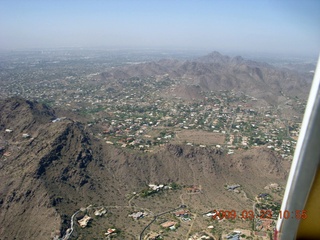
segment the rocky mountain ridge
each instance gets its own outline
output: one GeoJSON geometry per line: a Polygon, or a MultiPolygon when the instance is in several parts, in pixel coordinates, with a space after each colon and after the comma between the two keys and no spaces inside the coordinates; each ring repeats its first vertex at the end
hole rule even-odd
{"type": "MultiPolygon", "coordinates": [[[[55,236],[62,236],[70,225],[70,218],[73,213],[82,207],[92,204],[108,206],[127,206],[128,201],[126,196],[134,191],[139,192],[151,183],[170,183],[174,182],[182,186],[202,186],[203,192],[194,200],[190,199],[185,203],[200,211],[204,211],[218,205],[225,208],[232,208],[247,209],[252,203],[247,199],[232,195],[226,195],[224,185],[228,183],[238,183],[245,187],[247,195],[253,196],[269,182],[278,182],[284,185],[288,167],[288,163],[282,161],[280,156],[265,148],[257,148],[246,151],[240,151],[238,155],[231,156],[218,149],[211,149],[170,144],[166,145],[156,153],[144,153],[117,148],[95,138],[83,124],[66,118],[54,121],[57,117],[54,110],[36,102],[32,102],[17,98],[12,98],[0,102],[0,177],[0,239],[51,239],[55,236]]],[[[174,197],[172,192],[173,202],[161,202],[152,206],[154,210],[160,212],[164,209],[181,203],[178,197],[174,197]]],[[[120,220],[114,220],[116,224],[124,229],[132,223],[123,216],[120,220]]],[[[136,200],[140,207],[152,203],[136,200]]]]}
{"type": "Polygon", "coordinates": [[[100,74],[100,81],[109,81],[113,79],[126,79],[132,77],[138,77],[143,78],[153,76],[167,76],[173,79],[183,80],[176,88],[177,90],[189,85],[195,85],[200,87],[199,91],[235,90],[266,101],[272,105],[277,105],[287,96],[297,96],[305,99],[310,89],[310,76],[290,70],[278,68],[266,63],[262,63],[244,59],[240,56],[234,57],[225,56],[217,52],[213,52],[205,56],[192,60],[183,61],[179,60],[165,59],[155,62],[150,62],[125,66],[112,69],[100,74]]]}

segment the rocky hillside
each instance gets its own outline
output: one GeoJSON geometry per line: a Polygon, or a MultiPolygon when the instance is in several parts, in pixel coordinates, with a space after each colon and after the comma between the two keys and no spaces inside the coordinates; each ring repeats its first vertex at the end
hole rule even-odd
{"type": "Polygon", "coordinates": [[[0,231],[1,239],[49,239],[54,235],[59,235],[60,230],[65,230],[69,224],[67,214],[72,214],[72,210],[88,201],[88,195],[95,197],[94,184],[87,171],[87,167],[93,159],[90,141],[81,124],[66,118],[54,121],[56,117],[54,111],[41,104],[14,98],[1,102],[0,107],[0,143],[1,147],[0,176],[0,190],[1,224],[0,231]],[[87,195],[84,199],[82,195],[87,195]]]}
{"type": "MultiPolygon", "coordinates": [[[[252,198],[271,182],[277,182],[284,186],[289,162],[283,162],[279,156],[270,150],[263,148],[255,148],[251,150],[243,151],[231,156],[218,149],[214,149],[175,145],[165,145],[156,153],[144,153],[126,149],[120,149],[106,144],[93,136],[80,122],[76,122],[63,116],[55,116],[55,111],[41,104],[17,98],[12,98],[0,102],[0,233],[0,239],[51,239],[55,236],[62,236],[70,224],[70,218],[73,213],[82,207],[92,204],[108,206],[128,206],[127,195],[134,191],[138,192],[145,188],[149,183],[167,183],[174,182],[182,186],[198,185],[202,187],[202,194],[184,199],[184,203],[199,211],[205,211],[217,205],[226,209],[247,209],[253,205],[248,198],[252,198]],[[224,185],[234,183],[240,184],[246,193],[248,197],[226,193],[224,185]]],[[[146,205],[159,212],[182,203],[178,197],[173,194],[171,200],[162,200],[155,204],[148,202],[148,198],[143,202],[136,202],[142,207],[146,205]]],[[[122,228],[127,235],[125,228],[129,231],[131,222],[124,216],[119,216],[113,223],[122,228]]],[[[134,234],[139,234],[140,228],[134,234]]],[[[134,239],[129,236],[125,239],[134,239]]]]}

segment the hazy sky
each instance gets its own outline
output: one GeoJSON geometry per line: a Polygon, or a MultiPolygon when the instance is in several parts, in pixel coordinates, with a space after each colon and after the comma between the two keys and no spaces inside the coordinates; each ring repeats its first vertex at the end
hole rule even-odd
{"type": "Polygon", "coordinates": [[[25,0],[21,1],[9,0],[0,0],[0,49],[42,48],[63,47],[82,47],[153,48],[207,50],[250,52],[256,52],[304,55],[318,55],[320,50],[320,0],[212,0],[184,0],[55,0],[25,0]]]}

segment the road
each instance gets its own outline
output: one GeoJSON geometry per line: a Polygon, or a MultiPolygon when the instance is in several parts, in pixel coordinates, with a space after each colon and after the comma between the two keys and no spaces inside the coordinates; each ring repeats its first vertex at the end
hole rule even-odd
{"type": "Polygon", "coordinates": [[[71,225],[69,229],[67,229],[65,236],[64,236],[60,239],[58,240],[68,240],[73,232],[74,228],[73,229],[74,224],[74,220],[75,216],[82,210],[79,210],[75,212],[71,217],[71,225]]]}
{"type": "Polygon", "coordinates": [[[188,239],[189,235],[190,234],[193,227],[195,221],[197,217],[197,216],[196,214],[193,220],[191,225],[190,226],[188,231],[186,235],[186,239],[188,239]]]}
{"type": "Polygon", "coordinates": [[[183,207],[179,206],[178,208],[172,209],[165,212],[163,212],[154,216],[154,219],[144,228],[140,234],[140,235],[139,239],[141,240],[143,239],[143,235],[145,231],[157,218],[158,217],[171,212],[179,210],[179,209],[183,207]]]}
{"type": "MultiPolygon", "coordinates": [[[[139,208],[145,211],[150,213],[150,215],[154,215],[154,218],[142,231],[140,234],[140,240],[143,239],[143,235],[145,231],[157,218],[158,217],[171,212],[176,211],[182,208],[184,208],[186,207],[183,202],[182,195],[181,193],[180,198],[182,202],[182,205],[181,205],[177,208],[172,209],[158,214],[156,215],[151,211],[149,209],[143,208],[139,208]]],[[[57,239],[60,240],[68,240],[72,234],[74,230],[74,220],[75,216],[82,210],[77,210],[71,217],[71,224],[70,228],[67,229],[65,235],[61,238],[57,239]]],[[[131,201],[137,196],[134,196],[130,198],[128,202],[128,206],[117,206],[119,205],[111,206],[103,206],[99,207],[99,208],[103,207],[107,209],[110,208],[131,208],[132,206],[131,201]]],[[[133,206],[134,208],[136,207],[134,206],[133,206]]]]}
{"type": "Polygon", "coordinates": [[[181,201],[181,205],[185,205],[183,197],[184,193],[182,193],[182,195],[181,193],[179,197],[181,201]]]}
{"type": "MultiPolygon", "coordinates": [[[[81,210],[77,210],[71,217],[71,224],[70,228],[67,229],[65,235],[61,238],[57,239],[60,240],[68,240],[71,236],[74,230],[74,219],[76,215],[80,212],[81,212],[81,210]]],[[[96,208],[102,208],[102,207],[107,209],[114,208],[132,208],[131,201],[136,197],[134,196],[130,198],[128,202],[128,206],[112,205],[114,206],[101,206],[96,208]]],[[[174,211],[175,209],[159,214],[154,217],[155,218],[146,228],[155,220],[157,216],[161,216],[163,214],[167,213],[171,211],[174,211]]],[[[144,210],[145,212],[149,212],[151,214],[149,215],[154,215],[152,211],[148,209],[144,208],[138,208],[144,210]]],[[[145,230],[144,228],[143,232],[145,230]]],[[[177,208],[178,209],[181,207],[177,208]]]]}

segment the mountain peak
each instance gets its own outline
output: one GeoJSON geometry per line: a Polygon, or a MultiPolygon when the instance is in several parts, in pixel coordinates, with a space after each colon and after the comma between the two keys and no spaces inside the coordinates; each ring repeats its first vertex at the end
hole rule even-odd
{"type": "Polygon", "coordinates": [[[217,57],[215,56],[223,57],[223,56],[220,52],[216,51],[214,51],[206,55],[208,56],[217,57]]]}
{"type": "Polygon", "coordinates": [[[244,60],[241,56],[237,56],[235,57],[231,60],[238,62],[244,61],[244,60]]]}
{"type": "Polygon", "coordinates": [[[1,111],[0,120],[0,130],[7,128],[16,130],[16,132],[20,132],[36,128],[38,124],[42,124],[50,122],[51,120],[55,118],[55,114],[53,109],[48,108],[46,105],[33,101],[26,100],[19,97],[13,97],[8,99],[0,101],[0,113],[1,111]]]}
{"type": "Polygon", "coordinates": [[[201,62],[214,63],[226,63],[230,61],[230,57],[228,56],[223,55],[215,50],[207,55],[199,58],[197,60],[201,62]]]}

